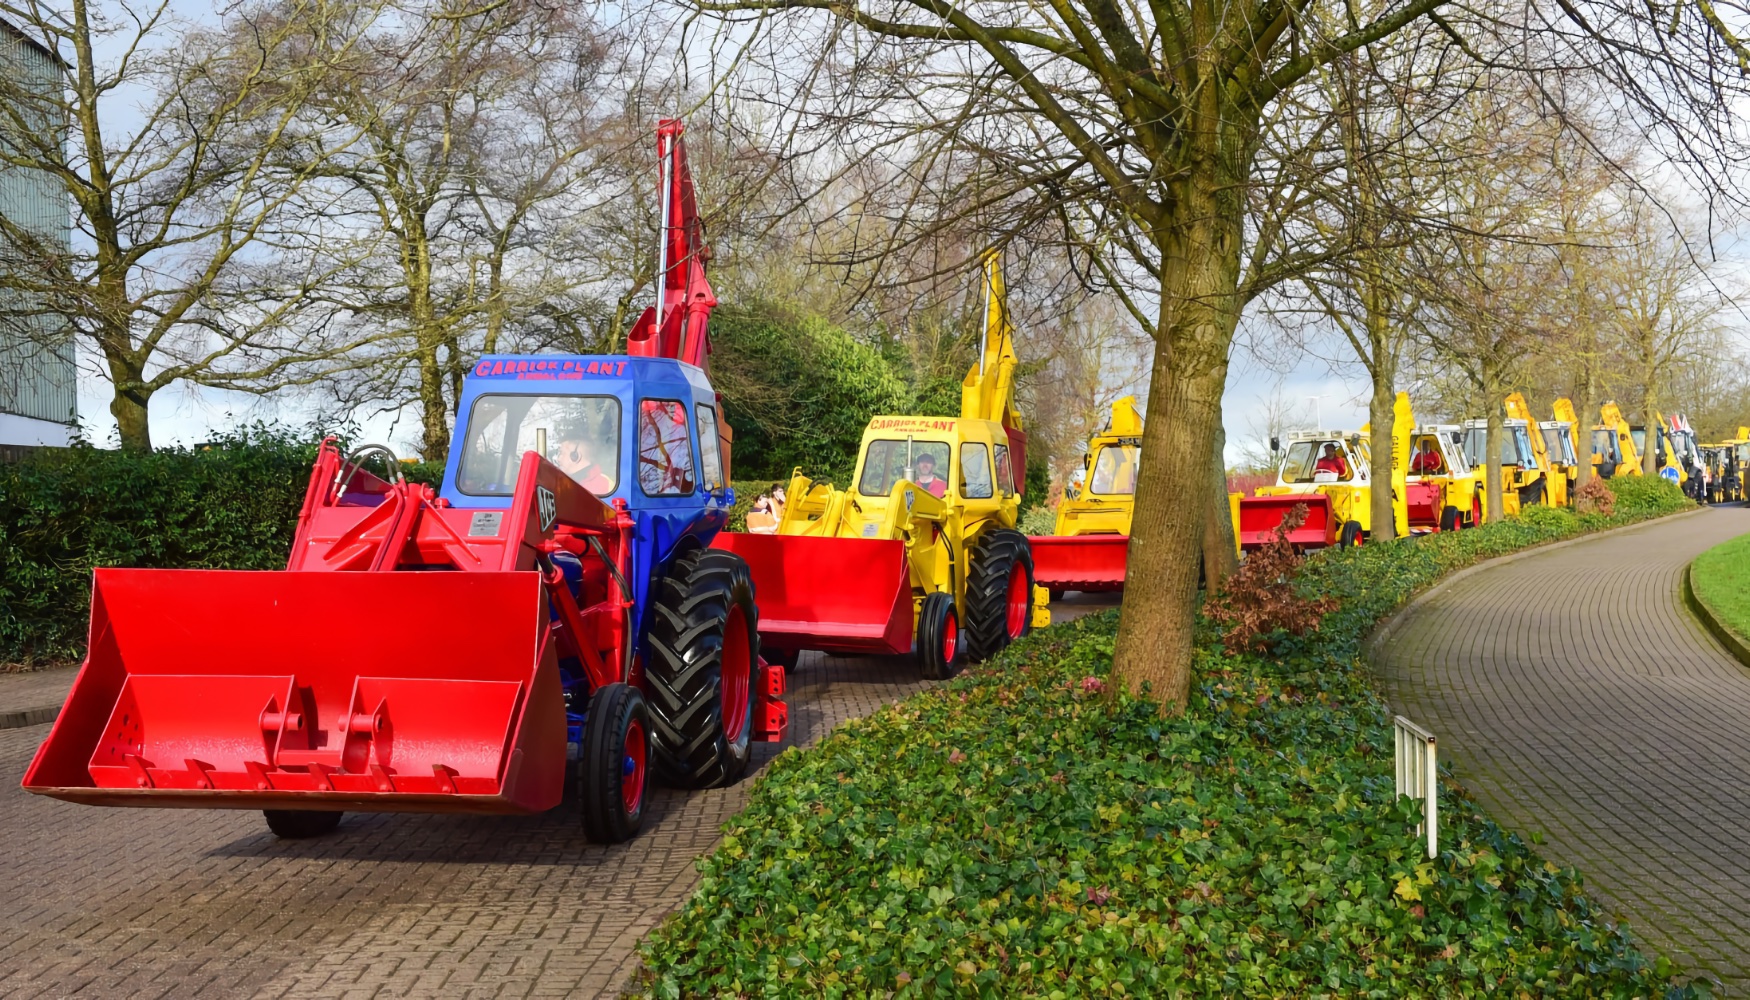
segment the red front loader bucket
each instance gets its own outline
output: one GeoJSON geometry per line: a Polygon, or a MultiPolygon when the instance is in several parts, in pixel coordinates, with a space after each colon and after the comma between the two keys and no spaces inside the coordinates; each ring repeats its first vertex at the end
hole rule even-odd
{"type": "Polygon", "coordinates": [[[760,613],[759,630],[763,643],[775,649],[860,653],[908,653],[912,648],[913,617],[910,582],[903,541],[892,540],[776,535],[719,532],[712,546],[738,553],[750,566],[760,613]]]}
{"type": "Polygon", "coordinates": [[[1438,527],[1441,516],[1442,491],[1439,484],[1418,482],[1405,484],[1405,499],[1407,511],[1407,522],[1410,527],[1438,527]]]}
{"type": "Polygon", "coordinates": [[[497,813],[535,812],[557,806],[562,794],[566,735],[557,669],[539,647],[546,607],[536,572],[347,573],[100,569],[95,573],[89,653],[62,712],[25,776],[26,790],[75,801],[108,805],[497,813]]]}
{"type": "Polygon", "coordinates": [[[1034,584],[1055,590],[1096,591],[1115,591],[1124,589],[1128,542],[1128,535],[1082,535],[1078,536],[1033,536],[1028,539],[1034,563],[1034,584]]]}
{"type": "Polygon", "coordinates": [[[1311,549],[1335,544],[1336,526],[1329,496],[1322,494],[1296,494],[1244,497],[1239,500],[1239,523],[1236,527],[1239,544],[1244,551],[1259,548],[1272,541],[1279,525],[1295,506],[1305,504],[1308,515],[1298,528],[1287,533],[1287,540],[1298,548],[1311,549]]]}

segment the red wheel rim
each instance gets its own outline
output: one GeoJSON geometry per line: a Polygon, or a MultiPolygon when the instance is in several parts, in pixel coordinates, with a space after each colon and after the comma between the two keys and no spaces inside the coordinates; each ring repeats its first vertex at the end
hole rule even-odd
{"type": "Polygon", "coordinates": [[[944,617],[943,632],[943,664],[950,664],[954,661],[957,649],[957,635],[958,631],[956,618],[951,611],[944,617]]]}
{"type": "Polygon", "coordinates": [[[622,780],[621,788],[623,805],[628,816],[638,815],[646,782],[646,767],[647,741],[644,728],[641,722],[635,719],[629,722],[623,749],[622,780]]]}
{"type": "Polygon", "coordinates": [[[732,608],[724,626],[720,673],[720,690],[723,730],[726,737],[733,742],[739,740],[749,720],[749,694],[751,679],[751,657],[745,617],[740,608],[732,608]]]}
{"type": "Polygon", "coordinates": [[[1012,569],[1008,587],[1007,608],[1007,627],[1009,638],[1015,639],[1021,636],[1025,628],[1030,607],[1026,573],[1023,565],[1017,564],[1012,569]]]}

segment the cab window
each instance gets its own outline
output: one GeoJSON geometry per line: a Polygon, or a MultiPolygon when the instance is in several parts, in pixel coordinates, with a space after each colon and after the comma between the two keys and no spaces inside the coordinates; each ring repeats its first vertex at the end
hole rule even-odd
{"type": "Polygon", "coordinates": [[[1010,495],[1016,492],[1010,461],[1010,452],[1008,446],[1001,444],[995,445],[996,461],[997,487],[1005,496],[1010,495]]]}
{"type": "Polygon", "coordinates": [[[949,464],[949,446],[942,442],[905,439],[878,439],[870,442],[865,454],[863,469],[858,481],[858,492],[865,497],[887,497],[900,479],[907,478],[935,496],[944,496],[946,492],[946,474],[949,464]]]}
{"type": "Polygon", "coordinates": [[[707,489],[719,489],[725,485],[720,440],[715,408],[705,404],[698,404],[695,409],[698,420],[702,478],[707,489]]]}
{"type": "Polygon", "coordinates": [[[471,407],[455,486],[464,494],[476,496],[510,496],[514,490],[524,454],[544,446],[546,459],[599,497],[615,491],[619,457],[620,403],[611,396],[491,394],[477,397],[471,407]]]}
{"type": "Polygon", "coordinates": [[[644,494],[652,496],[677,496],[691,494],[694,490],[694,468],[686,406],[677,400],[645,399],[640,402],[639,435],[639,481],[644,494]]]}
{"type": "Polygon", "coordinates": [[[1347,481],[1352,477],[1353,471],[1340,441],[1298,441],[1292,443],[1285,457],[1282,468],[1282,480],[1286,483],[1313,483],[1318,473],[1333,473],[1339,481],[1347,481]]]}
{"type": "Polygon", "coordinates": [[[989,450],[984,443],[971,442],[961,445],[961,495],[968,499],[990,499],[994,495],[989,450]]]}
{"type": "Polygon", "coordinates": [[[1116,445],[1101,448],[1094,464],[1091,493],[1107,495],[1134,495],[1140,448],[1132,445],[1116,445]]]}

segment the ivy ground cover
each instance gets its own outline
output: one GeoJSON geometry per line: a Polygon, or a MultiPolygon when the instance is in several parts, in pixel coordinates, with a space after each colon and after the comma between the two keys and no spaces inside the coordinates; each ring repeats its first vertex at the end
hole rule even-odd
{"type": "Polygon", "coordinates": [[[1164,719],[1153,704],[1106,689],[1117,619],[1110,613],[1042,631],[963,677],[845,726],[813,749],[781,754],[703,866],[698,892],[644,944],[647,993],[663,997],[726,996],[1695,996],[1665,961],[1644,955],[1583,896],[1579,875],[1547,863],[1449,789],[1444,793],[1441,855],[1430,861],[1413,834],[1410,803],[1394,799],[1389,715],[1360,658],[1362,640],[1375,621],[1445,573],[1486,557],[1687,507],[1675,490],[1635,485],[1620,490],[1612,517],[1543,510],[1478,530],[1322,554],[1308,561],[1298,586],[1339,600],[1316,633],[1283,637],[1268,654],[1227,655],[1211,628],[1199,652],[1191,708],[1164,719]]]}

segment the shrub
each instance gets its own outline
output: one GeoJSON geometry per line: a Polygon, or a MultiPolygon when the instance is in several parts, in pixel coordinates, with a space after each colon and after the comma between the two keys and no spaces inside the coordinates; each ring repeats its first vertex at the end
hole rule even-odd
{"type": "Polygon", "coordinates": [[[1282,519],[1271,542],[1250,554],[1205,605],[1203,614],[1222,628],[1221,643],[1230,656],[1246,652],[1269,652],[1285,635],[1302,636],[1316,629],[1322,616],[1335,608],[1336,600],[1326,595],[1305,595],[1296,585],[1304,559],[1287,539],[1287,533],[1301,526],[1308,514],[1307,505],[1298,503],[1282,519]]]}
{"type": "Polygon", "coordinates": [[[1680,486],[1661,477],[1630,476],[1613,479],[1614,508],[1617,513],[1629,516],[1650,516],[1672,512],[1694,506],[1694,502],[1685,496],[1680,486]]]}
{"type": "Polygon", "coordinates": [[[1019,529],[1024,534],[1031,536],[1047,536],[1054,533],[1056,522],[1056,513],[1046,506],[1033,506],[1024,511],[1019,521],[1019,529]]]}
{"type": "Polygon", "coordinates": [[[1629,519],[1530,516],[1467,531],[1319,553],[1305,561],[1296,588],[1340,601],[1315,632],[1283,638],[1270,655],[1221,656],[1214,627],[1201,631],[1191,705],[1176,718],[1121,690],[1103,694],[1116,634],[1116,614],[1095,615],[1023,638],[988,665],[843,727],[812,750],[781,753],[726,830],[693,897],[644,943],[649,993],[658,996],[1030,995],[1035,996],[1693,996],[1663,959],[1649,960],[1582,894],[1579,874],[1544,861],[1451,788],[1443,794],[1441,855],[1427,860],[1413,833],[1412,808],[1393,794],[1390,717],[1358,655],[1368,629],[1419,589],[1474,560],[1629,519]]]}
{"type": "Polygon", "coordinates": [[[1579,514],[1595,514],[1606,517],[1613,516],[1615,507],[1615,495],[1603,479],[1593,476],[1576,492],[1575,507],[1579,514]]]}

